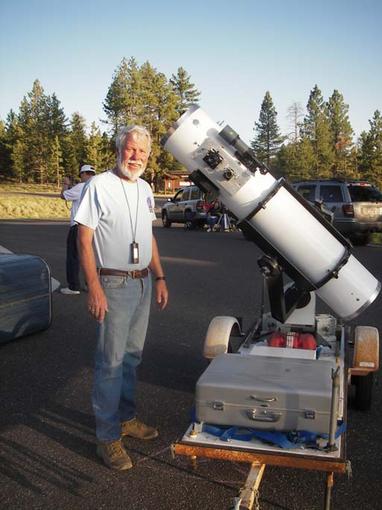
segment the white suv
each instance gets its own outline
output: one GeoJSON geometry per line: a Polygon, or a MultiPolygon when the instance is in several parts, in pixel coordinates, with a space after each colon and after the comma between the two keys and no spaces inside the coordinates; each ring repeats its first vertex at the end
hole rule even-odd
{"type": "Polygon", "coordinates": [[[204,198],[204,194],[197,186],[193,185],[180,189],[173,198],[169,199],[162,207],[161,214],[163,226],[167,228],[171,227],[171,223],[180,223],[189,224],[194,227],[205,225],[207,217],[207,205],[204,198]]]}
{"type": "Polygon", "coordinates": [[[348,181],[337,179],[321,180],[313,180],[301,181],[293,183],[293,187],[307,200],[313,203],[318,201],[323,203],[333,214],[333,222],[335,227],[345,236],[349,238],[354,245],[364,245],[368,243],[371,232],[382,232],[382,194],[376,187],[365,181],[348,181]]]}

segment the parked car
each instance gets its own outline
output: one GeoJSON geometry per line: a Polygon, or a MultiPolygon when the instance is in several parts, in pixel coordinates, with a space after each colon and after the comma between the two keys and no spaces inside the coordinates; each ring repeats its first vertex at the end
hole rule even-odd
{"type": "Polygon", "coordinates": [[[355,245],[366,245],[369,241],[371,232],[382,232],[382,193],[373,185],[365,181],[348,181],[337,179],[331,179],[329,180],[311,180],[301,181],[293,183],[293,187],[307,200],[313,203],[322,202],[326,208],[330,210],[333,214],[333,223],[335,227],[355,245]]]}
{"type": "Polygon", "coordinates": [[[208,209],[203,192],[196,185],[192,185],[180,189],[177,193],[162,206],[161,214],[163,226],[167,228],[171,227],[171,223],[179,223],[188,224],[193,227],[206,225],[207,217],[207,213],[208,209]]]}

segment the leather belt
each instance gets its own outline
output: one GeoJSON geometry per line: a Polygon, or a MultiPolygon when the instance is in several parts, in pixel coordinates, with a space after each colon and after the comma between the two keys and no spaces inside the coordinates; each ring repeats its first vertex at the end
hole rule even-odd
{"type": "Polygon", "coordinates": [[[101,275],[120,276],[122,276],[134,279],[139,279],[147,277],[149,272],[148,268],[146,268],[142,270],[136,270],[128,271],[118,270],[106,268],[99,268],[97,272],[101,275]]]}

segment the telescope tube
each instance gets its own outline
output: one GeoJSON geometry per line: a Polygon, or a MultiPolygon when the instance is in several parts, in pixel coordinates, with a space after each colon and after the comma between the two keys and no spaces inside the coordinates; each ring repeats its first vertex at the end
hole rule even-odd
{"type": "Polygon", "coordinates": [[[237,137],[230,133],[236,133],[227,126],[223,129],[217,124],[197,105],[192,105],[169,130],[161,144],[190,172],[200,172],[211,182],[218,191],[219,197],[226,207],[241,221],[245,220],[247,224],[256,231],[292,266],[310,283],[319,297],[342,319],[349,320],[357,316],[375,300],[381,289],[380,282],[351,254],[347,245],[341,242],[341,235],[336,236],[305,207],[303,203],[294,196],[282,180],[276,180],[266,168],[250,155],[251,150],[237,137]]]}

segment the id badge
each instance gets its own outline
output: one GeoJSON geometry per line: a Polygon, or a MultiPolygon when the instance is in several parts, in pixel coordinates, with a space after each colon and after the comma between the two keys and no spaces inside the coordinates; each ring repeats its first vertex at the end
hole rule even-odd
{"type": "Polygon", "coordinates": [[[133,264],[138,264],[139,262],[139,247],[138,243],[134,242],[132,244],[131,242],[132,256],[132,260],[133,264]]]}

